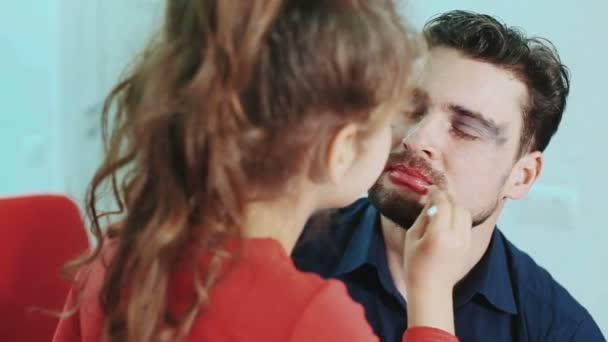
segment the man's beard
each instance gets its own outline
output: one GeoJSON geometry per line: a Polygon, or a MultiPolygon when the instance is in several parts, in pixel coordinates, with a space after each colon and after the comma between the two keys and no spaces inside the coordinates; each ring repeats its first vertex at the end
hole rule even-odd
{"type": "MultiPolygon", "coordinates": [[[[418,196],[414,195],[409,192],[385,188],[382,182],[384,173],[376,182],[368,192],[368,197],[370,201],[380,212],[384,216],[399,226],[407,230],[411,227],[421,212],[424,206],[419,200],[418,196]]],[[[401,163],[415,168],[419,170],[440,189],[444,189],[446,180],[444,175],[432,169],[428,162],[406,150],[400,153],[393,153],[389,158],[387,165],[391,165],[397,163],[401,163]]],[[[472,220],[473,228],[485,222],[488,218],[492,216],[497,209],[500,201],[497,199],[482,210],[474,214],[472,220]]]]}

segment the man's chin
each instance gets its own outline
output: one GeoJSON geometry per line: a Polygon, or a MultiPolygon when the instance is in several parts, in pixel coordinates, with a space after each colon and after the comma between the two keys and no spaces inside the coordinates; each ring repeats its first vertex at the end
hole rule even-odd
{"type": "Polygon", "coordinates": [[[392,184],[387,184],[381,179],[368,191],[368,197],[370,201],[380,212],[384,216],[399,226],[407,230],[411,227],[421,212],[424,205],[421,202],[422,196],[406,189],[400,189],[396,186],[392,184]]]}

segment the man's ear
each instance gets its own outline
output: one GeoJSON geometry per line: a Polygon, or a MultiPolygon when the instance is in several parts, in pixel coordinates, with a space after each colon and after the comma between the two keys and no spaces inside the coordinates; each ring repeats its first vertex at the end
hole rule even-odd
{"type": "Polygon", "coordinates": [[[512,199],[519,199],[527,195],[532,186],[540,176],[542,171],[544,160],[543,152],[538,151],[534,151],[520,158],[514,166],[508,179],[505,189],[504,197],[512,199]]]}
{"type": "Polygon", "coordinates": [[[330,182],[334,183],[338,183],[355,162],[357,153],[356,138],[358,130],[356,124],[351,124],[341,127],[334,135],[327,146],[326,161],[325,159],[327,174],[330,182]]]}

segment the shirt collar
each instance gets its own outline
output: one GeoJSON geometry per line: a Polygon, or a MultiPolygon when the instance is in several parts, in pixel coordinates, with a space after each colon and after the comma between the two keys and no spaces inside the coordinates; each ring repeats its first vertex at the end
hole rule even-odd
{"type": "Polygon", "coordinates": [[[462,281],[457,286],[455,292],[455,303],[456,307],[460,307],[470,301],[477,294],[481,295],[495,308],[507,313],[513,314],[517,314],[517,310],[514,291],[512,286],[509,267],[504,245],[504,237],[497,227],[494,231],[490,244],[486,252],[480,261],[462,281]]]}
{"type": "Polygon", "coordinates": [[[336,276],[344,275],[353,271],[359,268],[367,262],[370,255],[369,251],[373,241],[375,227],[379,224],[379,212],[367,200],[355,203],[352,209],[345,213],[341,220],[340,225],[355,225],[355,229],[352,232],[352,236],[347,244],[339,263],[335,271],[336,276]]]}
{"type": "MultiPolygon", "coordinates": [[[[457,308],[462,306],[471,301],[477,293],[482,296],[494,307],[506,313],[518,314],[511,282],[508,262],[504,246],[504,235],[496,228],[493,234],[489,247],[480,261],[471,271],[457,286],[455,290],[455,304],[457,308]]],[[[354,271],[366,264],[373,265],[379,273],[386,268],[386,248],[384,242],[377,239],[382,240],[380,216],[378,210],[366,199],[357,202],[347,210],[341,218],[340,225],[355,226],[337,267],[334,272],[338,277],[354,271]]]]}

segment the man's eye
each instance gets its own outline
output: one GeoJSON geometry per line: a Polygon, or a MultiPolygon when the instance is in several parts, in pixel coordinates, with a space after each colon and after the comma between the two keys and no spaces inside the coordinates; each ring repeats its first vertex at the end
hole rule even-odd
{"type": "Polygon", "coordinates": [[[462,125],[452,125],[452,133],[456,136],[461,139],[470,140],[478,140],[479,136],[473,132],[472,133],[473,129],[466,127],[462,127],[462,125]]]}

